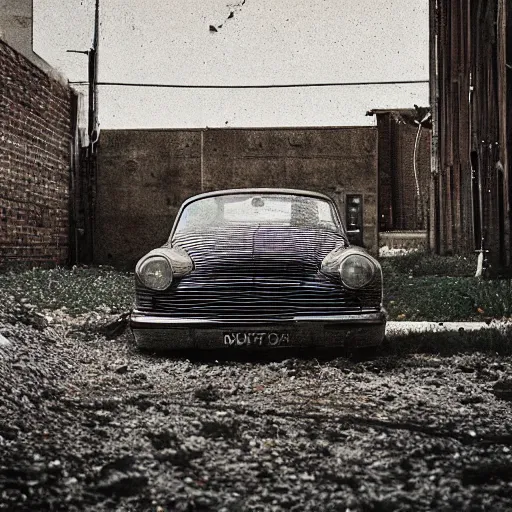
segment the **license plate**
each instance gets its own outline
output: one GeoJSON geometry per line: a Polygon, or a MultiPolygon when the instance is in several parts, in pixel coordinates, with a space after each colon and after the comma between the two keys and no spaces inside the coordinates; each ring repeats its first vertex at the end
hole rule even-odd
{"type": "Polygon", "coordinates": [[[263,332],[223,332],[224,345],[234,347],[250,347],[252,346],[257,347],[268,346],[273,347],[289,345],[290,341],[289,333],[263,332]]]}

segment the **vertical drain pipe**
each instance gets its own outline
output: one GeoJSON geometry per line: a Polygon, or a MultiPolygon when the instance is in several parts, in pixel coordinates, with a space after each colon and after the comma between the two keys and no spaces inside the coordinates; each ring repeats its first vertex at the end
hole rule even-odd
{"type": "MultiPolygon", "coordinates": [[[[483,189],[481,153],[483,151],[480,149],[477,156],[478,174],[479,209],[480,233],[480,249],[478,250],[477,269],[474,277],[482,277],[484,270],[484,253],[489,251],[484,250],[484,228],[483,221],[484,223],[483,210],[483,189]]],[[[483,143],[481,147],[483,149],[483,143]]]]}
{"type": "Polygon", "coordinates": [[[201,192],[204,192],[204,131],[205,130],[201,129],[200,136],[200,176],[201,192]]]}
{"type": "Polygon", "coordinates": [[[416,135],[413,153],[413,171],[415,180],[416,192],[416,222],[418,225],[418,218],[421,222],[421,225],[424,226],[423,198],[422,195],[419,180],[417,164],[417,157],[420,139],[423,126],[423,123],[427,121],[431,117],[431,113],[429,111],[420,121],[416,120],[414,121],[418,126],[417,134],[416,135]]]}

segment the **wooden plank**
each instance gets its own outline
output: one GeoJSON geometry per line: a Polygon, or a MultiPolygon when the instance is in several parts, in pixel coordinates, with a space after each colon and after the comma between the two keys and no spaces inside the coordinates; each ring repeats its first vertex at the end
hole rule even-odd
{"type": "Polygon", "coordinates": [[[505,265],[510,265],[511,261],[510,232],[510,205],[509,190],[510,186],[509,177],[509,162],[507,132],[507,52],[506,44],[507,42],[507,4],[506,0],[498,0],[497,35],[497,66],[498,76],[497,85],[499,142],[500,152],[499,156],[503,171],[503,194],[500,199],[503,204],[503,245],[500,249],[505,265]]]}

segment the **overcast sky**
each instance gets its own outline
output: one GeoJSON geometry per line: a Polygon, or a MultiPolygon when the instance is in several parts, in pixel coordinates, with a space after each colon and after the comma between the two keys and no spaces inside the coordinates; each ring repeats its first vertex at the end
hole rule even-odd
{"type": "MultiPolygon", "coordinates": [[[[150,83],[232,85],[428,80],[428,0],[248,0],[230,3],[226,0],[100,0],[101,21],[99,81],[150,83]],[[217,32],[211,32],[210,25],[217,27],[217,32]]],[[[105,86],[100,88],[99,117],[101,128],[135,128],[229,126],[336,126],[374,124],[374,120],[364,115],[371,108],[409,107],[428,104],[428,84],[409,84],[287,89],[227,90],[125,88],[105,86]]],[[[87,80],[87,56],[79,54],[65,53],[67,49],[86,50],[91,46],[95,0],[34,0],[34,50],[73,81],[87,80]]]]}

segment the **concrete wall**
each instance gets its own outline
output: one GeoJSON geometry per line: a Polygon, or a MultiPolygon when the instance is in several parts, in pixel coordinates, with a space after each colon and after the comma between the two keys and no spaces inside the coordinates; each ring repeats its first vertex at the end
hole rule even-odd
{"type": "Polygon", "coordinates": [[[94,258],[96,263],[131,267],[144,253],[166,241],[179,206],[187,197],[205,191],[228,188],[259,187],[283,187],[316,190],[327,194],[335,199],[344,215],[345,194],[363,193],[364,209],[364,243],[369,250],[377,250],[377,129],[372,127],[342,128],[161,130],[102,130],[99,150],[95,215],[94,258]]]}
{"type": "Polygon", "coordinates": [[[55,78],[63,80],[59,73],[52,69],[50,65],[33,51],[33,0],[0,0],[0,39],[2,40],[45,72],[50,74],[55,78]]]}
{"type": "Polygon", "coordinates": [[[0,264],[13,260],[34,263],[50,262],[60,264],[66,263],[68,255],[69,232],[70,156],[71,128],[71,106],[72,94],[70,88],[55,80],[25,57],[0,40],[0,99],[0,264]]]}

